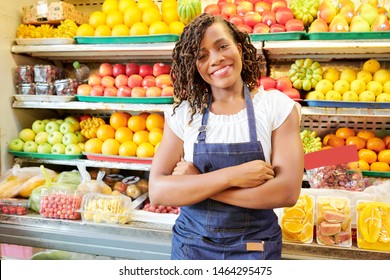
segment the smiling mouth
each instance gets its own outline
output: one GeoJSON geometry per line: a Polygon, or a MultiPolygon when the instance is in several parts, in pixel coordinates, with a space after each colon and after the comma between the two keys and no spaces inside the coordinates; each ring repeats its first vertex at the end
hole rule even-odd
{"type": "Polygon", "coordinates": [[[229,65],[227,66],[226,66],[222,68],[217,70],[210,75],[217,77],[224,75],[228,70],[229,70],[231,66],[229,65]]]}

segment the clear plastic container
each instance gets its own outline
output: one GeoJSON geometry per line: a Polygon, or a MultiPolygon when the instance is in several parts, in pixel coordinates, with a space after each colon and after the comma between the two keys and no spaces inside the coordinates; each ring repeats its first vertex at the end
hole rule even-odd
{"type": "Polygon", "coordinates": [[[81,219],[80,210],[82,199],[82,194],[76,191],[66,190],[55,190],[43,189],[42,192],[40,202],[40,208],[39,212],[42,216],[47,218],[62,219],[77,220],[81,219]]]}
{"type": "Polygon", "coordinates": [[[33,83],[34,81],[34,71],[33,66],[27,65],[20,65],[22,66],[18,66],[15,71],[15,75],[14,80],[15,78],[15,84],[24,84],[33,83]]]}
{"type": "Polygon", "coordinates": [[[55,93],[56,95],[63,96],[71,96],[76,94],[78,82],[74,80],[69,78],[65,79],[57,80],[54,82],[55,93]]]}
{"type": "Polygon", "coordinates": [[[125,224],[130,221],[133,209],[132,204],[132,200],[128,197],[124,195],[108,195],[97,193],[88,193],[83,196],[81,211],[81,216],[83,221],[90,222],[100,223],[117,224],[125,224]]]}
{"type": "Polygon", "coordinates": [[[24,215],[28,214],[29,210],[29,206],[30,204],[28,199],[20,199],[10,198],[8,199],[1,199],[0,202],[0,213],[3,214],[20,215],[24,215]]]}
{"type": "Polygon", "coordinates": [[[57,79],[58,75],[58,71],[56,66],[50,65],[34,65],[34,82],[39,83],[52,83],[57,79]]]}
{"type": "Polygon", "coordinates": [[[316,239],[318,244],[331,246],[352,247],[352,241],[350,202],[348,198],[344,197],[317,197],[316,204],[316,239]]]}
{"type": "Polygon", "coordinates": [[[21,95],[35,95],[35,84],[33,83],[29,83],[27,84],[19,84],[15,87],[17,88],[17,93],[21,95]]]}
{"type": "Polygon", "coordinates": [[[54,88],[53,84],[41,83],[36,83],[35,86],[35,94],[38,95],[53,95],[54,93],[54,88]]]}

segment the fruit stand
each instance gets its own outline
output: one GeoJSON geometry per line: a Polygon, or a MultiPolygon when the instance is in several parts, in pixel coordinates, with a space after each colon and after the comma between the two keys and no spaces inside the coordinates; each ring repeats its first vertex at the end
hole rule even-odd
{"type": "MultiPolygon", "coordinates": [[[[70,95],[41,95],[15,94],[14,85],[8,85],[6,112],[12,114],[18,125],[11,128],[0,122],[1,130],[7,139],[1,142],[1,167],[3,173],[15,164],[22,166],[39,166],[64,171],[71,170],[80,165],[96,170],[104,170],[108,175],[112,169],[114,174],[126,171],[147,179],[153,153],[149,152],[158,145],[158,140],[148,140],[148,153],[119,154],[119,146],[115,154],[105,153],[84,141],[83,154],[78,150],[69,150],[69,155],[54,153],[42,157],[32,150],[23,151],[19,148],[6,152],[12,140],[25,128],[31,128],[35,121],[53,119],[65,121],[70,116],[89,119],[88,129],[94,123],[93,118],[105,120],[105,135],[113,132],[110,118],[117,112],[124,112],[133,116],[161,114],[171,106],[172,96],[167,92],[162,96],[163,89],[170,86],[164,78],[171,59],[172,50],[178,37],[174,32],[162,36],[158,34],[140,35],[142,28],[137,29],[131,36],[117,36],[124,31],[118,28],[113,35],[104,36],[104,30],[99,28],[100,35],[91,34],[91,25],[96,32],[100,14],[94,11],[108,9],[107,5],[85,0],[67,0],[85,15],[95,15],[89,27],[80,22],[77,31],[71,23],[61,29],[73,32],[71,38],[21,38],[10,44],[10,52],[6,56],[15,56],[14,67],[28,65],[51,65],[48,73],[54,72],[53,65],[73,73],[75,60],[88,68],[88,78],[79,78],[77,90],[70,95]],[[128,92],[136,87],[137,79],[127,79],[133,74],[139,76],[148,87],[146,76],[154,76],[153,90],[149,91],[149,98],[143,90],[128,92]],[[99,90],[91,90],[97,80],[105,86],[99,90]],[[121,75],[126,77],[125,85],[116,77],[121,75]],[[100,80],[105,76],[111,76],[104,83],[100,80]],[[156,84],[159,80],[162,85],[160,89],[156,84]],[[138,67],[137,73],[133,73],[134,67],[138,67]],[[147,66],[140,72],[141,65],[147,66]]],[[[332,68],[338,70],[338,77],[330,84],[335,85],[343,69],[352,68],[359,72],[366,61],[376,60],[382,69],[390,70],[390,36],[376,37],[363,28],[364,38],[353,37],[354,33],[347,33],[342,39],[339,32],[327,32],[319,34],[314,27],[311,34],[302,30],[302,26],[295,21],[287,26],[288,10],[278,20],[285,23],[285,27],[275,26],[266,33],[251,33],[251,37],[264,63],[261,83],[262,87],[277,88],[278,81],[287,77],[287,83],[280,82],[282,91],[286,89],[286,94],[299,94],[291,97],[301,104],[301,130],[307,132],[307,137],[319,138],[318,147],[333,146],[323,139],[332,134],[340,136],[336,131],[340,128],[351,128],[356,135],[361,131],[369,131],[384,141],[389,132],[390,101],[354,100],[352,105],[346,100],[322,97],[317,93],[324,88],[316,87],[324,78],[326,70],[332,68]],[[303,77],[295,74],[303,68],[307,75],[303,77]]],[[[171,223],[134,221],[118,224],[103,224],[67,219],[51,219],[31,211],[28,215],[10,215],[0,212],[0,241],[5,244],[13,244],[128,259],[170,259],[171,223]]],[[[284,242],[282,255],[283,259],[390,259],[390,252],[358,248],[355,238],[348,246],[342,247],[320,244],[315,239],[305,242],[284,242]]],[[[302,15],[299,8],[305,1],[313,6],[316,1],[287,0],[294,13],[294,19],[302,22],[306,31],[319,12],[326,7],[316,6],[316,13],[302,15]]],[[[176,21],[185,23],[197,9],[180,6],[182,19],[176,21]]],[[[216,12],[216,1],[202,1],[202,11],[216,12]]],[[[248,31],[248,26],[254,31],[255,16],[248,19],[242,28],[248,31]]],[[[85,140],[99,139],[85,132],[81,133],[85,140]]],[[[390,94],[383,84],[382,94],[390,94]]],[[[63,127],[63,134],[69,133],[69,127],[63,127]]],[[[383,173],[386,177],[379,178],[385,181],[390,170],[383,173]]],[[[71,73],[69,79],[76,79],[76,75],[71,73]]],[[[31,32],[20,27],[19,32],[31,32]]],[[[231,17],[226,5],[224,12],[231,17]]],[[[366,169],[364,174],[377,171],[366,169]]],[[[388,142],[382,150],[390,149],[388,142]]],[[[146,124],[144,130],[150,133],[154,127],[147,130],[146,124]]],[[[161,7],[163,1],[154,1],[161,7]]],[[[119,189],[110,185],[114,192],[119,189]]],[[[257,30],[265,30],[263,25],[257,30]]],[[[342,141],[346,145],[347,136],[342,141]]],[[[273,1],[256,1],[264,3],[273,1]]],[[[84,24],[88,22],[85,16],[84,24]]],[[[379,156],[379,150],[374,152],[379,156]]]]}

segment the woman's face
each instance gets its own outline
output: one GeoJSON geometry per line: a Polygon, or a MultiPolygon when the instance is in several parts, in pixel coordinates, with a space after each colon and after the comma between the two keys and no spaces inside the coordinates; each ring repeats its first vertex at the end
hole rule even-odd
{"type": "Polygon", "coordinates": [[[228,31],[226,26],[222,23],[214,23],[207,28],[201,43],[199,54],[197,58],[196,65],[199,73],[206,83],[210,84],[212,89],[227,89],[231,87],[236,83],[241,81],[242,61],[241,55],[242,51],[241,45],[235,43],[231,35],[228,31]]]}

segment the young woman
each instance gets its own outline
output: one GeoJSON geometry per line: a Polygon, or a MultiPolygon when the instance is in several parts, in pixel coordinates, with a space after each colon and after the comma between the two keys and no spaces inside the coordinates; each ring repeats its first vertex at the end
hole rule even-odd
{"type": "Polygon", "coordinates": [[[174,80],[175,104],[172,111],[165,113],[166,124],[162,141],[154,158],[149,179],[149,193],[151,202],[156,204],[181,206],[181,213],[173,228],[172,259],[280,259],[282,245],[280,228],[273,208],[294,205],[300,193],[303,171],[303,151],[299,134],[300,129],[299,114],[294,102],[278,90],[266,91],[258,87],[257,81],[259,74],[259,58],[248,34],[238,31],[234,25],[221,18],[206,14],[202,14],[191,22],[184,30],[173,51],[172,76],[174,80]]]}

